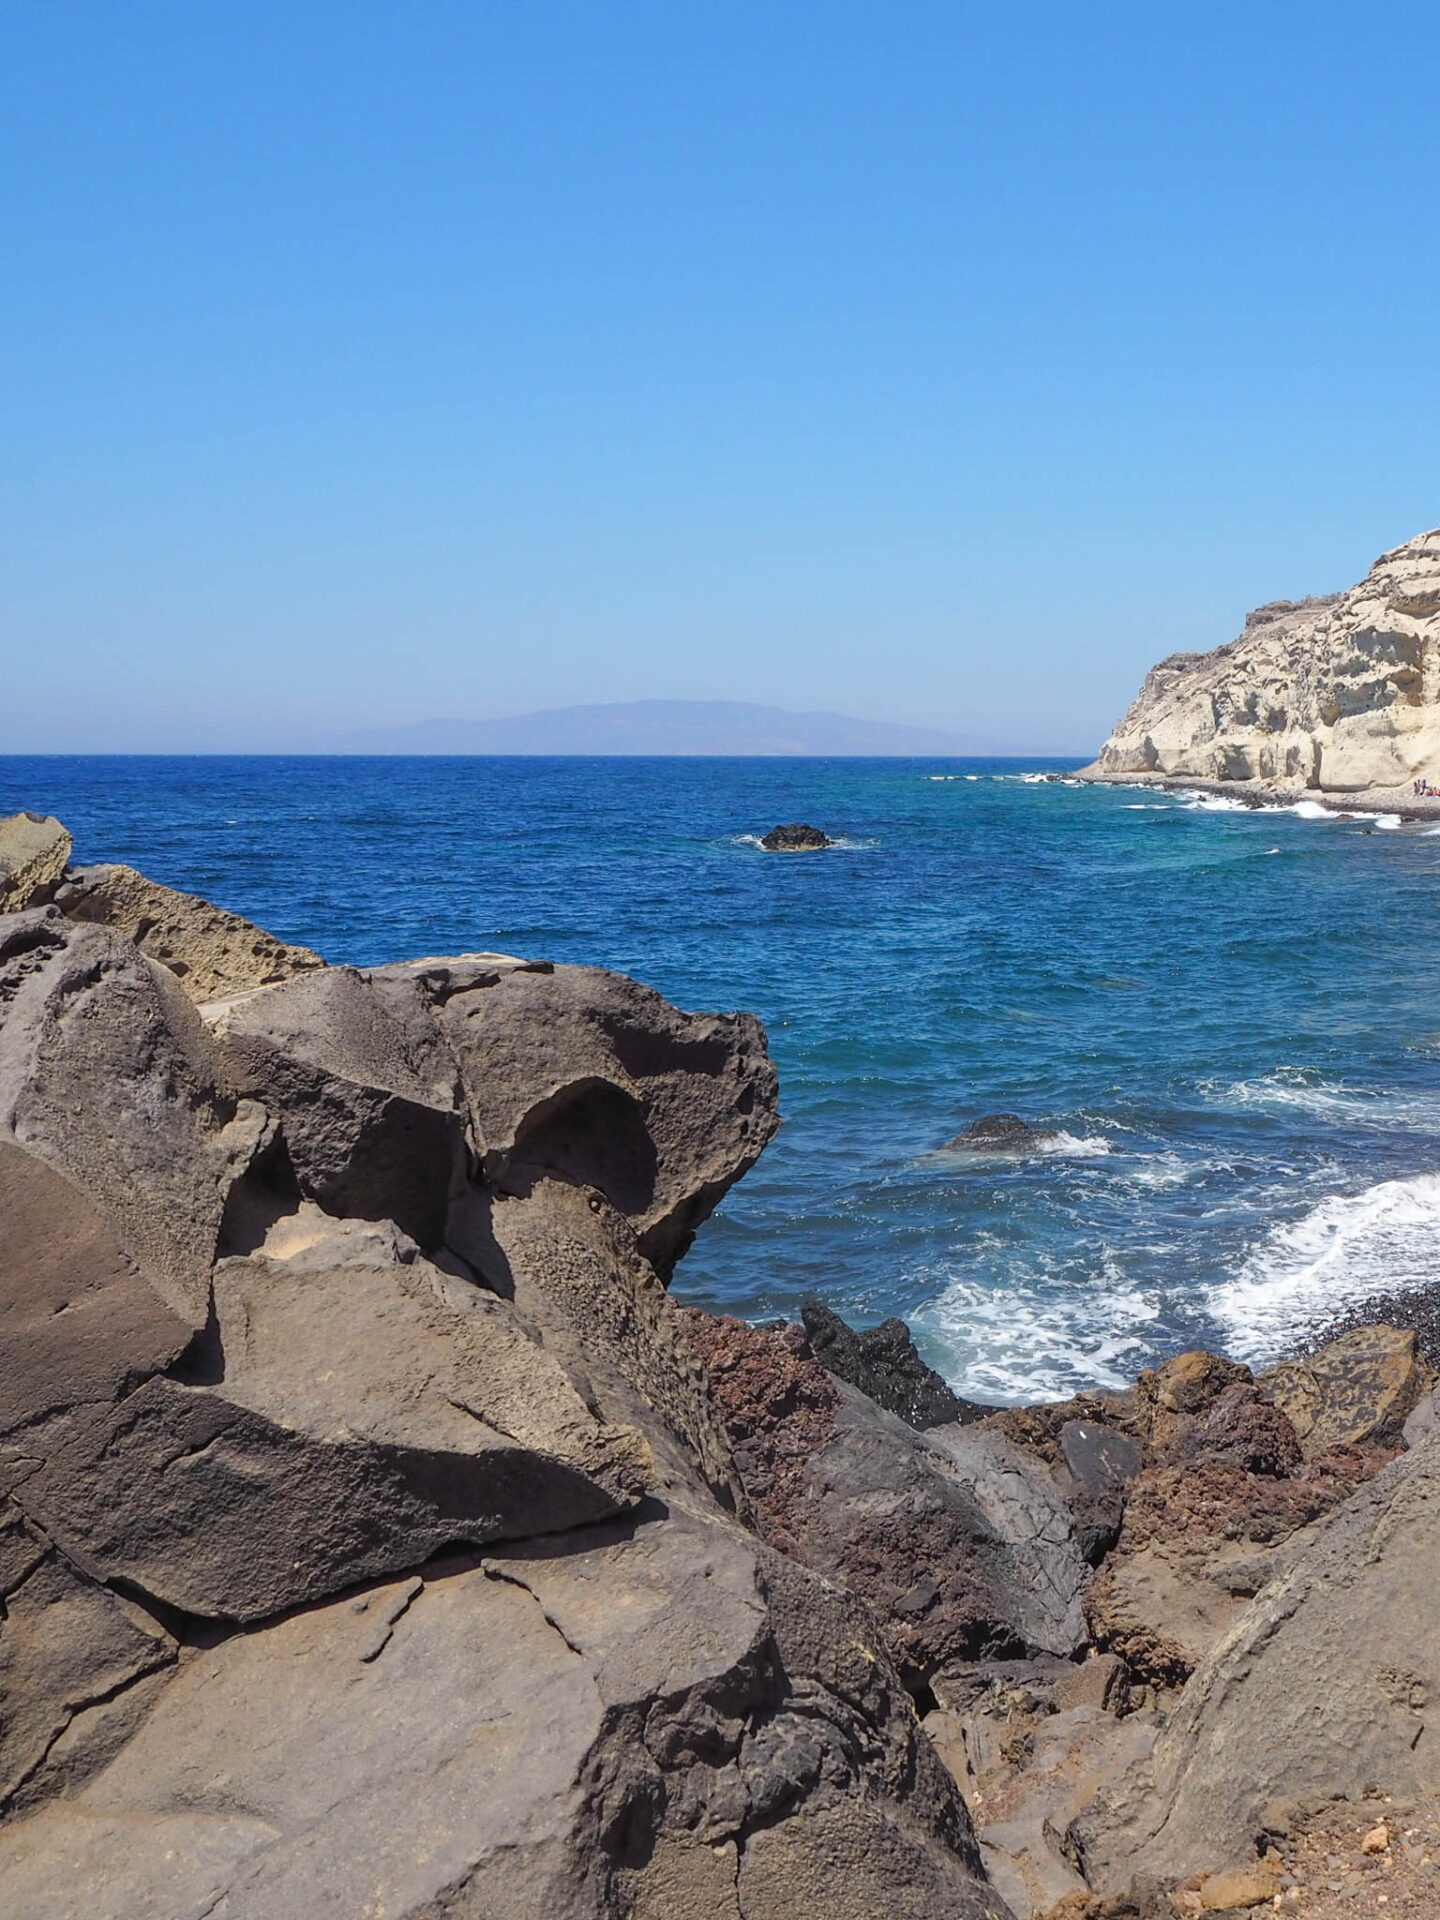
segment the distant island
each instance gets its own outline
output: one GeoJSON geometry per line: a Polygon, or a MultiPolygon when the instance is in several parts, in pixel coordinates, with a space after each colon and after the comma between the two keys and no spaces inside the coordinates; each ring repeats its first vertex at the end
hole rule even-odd
{"type": "Polygon", "coordinates": [[[360,754],[469,755],[953,756],[1005,755],[1025,750],[987,737],[860,719],[824,711],[795,712],[751,702],[655,700],[570,706],[501,719],[471,720],[437,719],[403,726],[355,732],[337,743],[337,751],[360,754]]]}

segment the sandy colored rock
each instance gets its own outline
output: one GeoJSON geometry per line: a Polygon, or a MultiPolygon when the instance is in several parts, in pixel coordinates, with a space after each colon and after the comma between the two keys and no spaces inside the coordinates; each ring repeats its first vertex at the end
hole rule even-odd
{"type": "Polygon", "coordinates": [[[64,875],[72,848],[71,835],[56,818],[25,811],[0,819],[0,912],[17,912],[48,901],[64,875]]]}
{"type": "Polygon", "coordinates": [[[1415,1333],[1386,1326],[1357,1328],[1305,1357],[1282,1364],[1261,1377],[1261,1390],[1289,1417],[1307,1457],[1335,1444],[1398,1447],[1403,1442],[1406,1419],[1435,1385],[1435,1372],[1419,1353],[1415,1333]]]}
{"type": "Polygon", "coordinates": [[[1416,777],[1440,775],[1440,534],[1440,528],[1419,535],[1380,557],[1362,583],[1337,596],[1271,604],[1251,613],[1239,638],[1208,653],[1172,655],[1154,667],[1088,773],[1103,778],[1164,776],[1247,783],[1272,791],[1389,792],[1402,799],[1416,777]]]}
{"type": "Polygon", "coordinates": [[[199,897],[158,884],[126,865],[105,865],[76,870],[56,896],[68,919],[112,927],[181,980],[192,1001],[201,1002],[279,981],[325,964],[321,957],[305,947],[281,941],[258,926],[199,897]]]}
{"type": "Polygon", "coordinates": [[[1233,1869],[1208,1877],[1198,1890],[1200,1911],[1222,1913],[1244,1911],[1272,1901],[1281,1888],[1280,1876],[1274,1871],[1263,1868],[1233,1869]]]}

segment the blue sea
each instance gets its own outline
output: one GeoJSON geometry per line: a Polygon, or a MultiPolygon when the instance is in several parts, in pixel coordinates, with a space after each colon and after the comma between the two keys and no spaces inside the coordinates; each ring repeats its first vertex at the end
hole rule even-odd
{"type": "Polygon", "coordinates": [[[812,1294],[860,1324],[903,1314],[927,1355],[962,1393],[993,1402],[1034,1399],[1123,1382],[1160,1355],[1204,1343],[1260,1363],[1366,1293],[1440,1276],[1440,829],[1338,819],[1313,806],[1258,812],[1206,797],[1065,784],[1066,763],[971,760],[0,758],[0,813],[29,806],[66,820],[82,861],[120,860],[235,909],[339,962],[483,948],[626,970],[690,1009],[753,1008],[765,1021],[782,1084],[783,1133],[700,1234],[675,1283],[682,1298],[758,1320],[791,1314],[812,1294]],[[983,1156],[946,1146],[972,1119],[999,1109],[1055,1130],[1042,1152],[983,1156]],[[814,821],[839,841],[820,854],[766,855],[757,837],[788,820],[814,821]]]}

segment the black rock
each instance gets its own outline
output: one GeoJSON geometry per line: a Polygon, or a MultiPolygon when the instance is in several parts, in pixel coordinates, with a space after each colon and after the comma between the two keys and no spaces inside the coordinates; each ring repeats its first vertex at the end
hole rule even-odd
{"type": "Polygon", "coordinates": [[[983,1115],[946,1145],[952,1148],[966,1148],[977,1151],[1021,1151],[1055,1137],[1056,1129],[1035,1126],[1015,1114],[983,1115]]]}
{"type": "Polygon", "coordinates": [[[1139,1474],[1143,1465],[1141,1447],[1132,1437],[1103,1423],[1090,1421],[1069,1421],[1060,1429],[1060,1458],[1054,1476],[1072,1509],[1079,1547],[1085,1560],[1095,1566],[1117,1542],[1124,1514],[1127,1485],[1139,1474]]]}
{"type": "Polygon", "coordinates": [[[776,825],[761,841],[761,846],[768,851],[787,851],[821,849],[835,845],[834,841],[821,830],[804,822],[776,825]]]}
{"type": "Polygon", "coordinates": [[[898,1318],[890,1318],[874,1329],[856,1331],[822,1303],[813,1299],[802,1303],[801,1316],[815,1357],[838,1378],[861,1390],[880,1406],[918,1429],[958,1422],[967,1423],[983,1416],[989,1409],[958,1398],[939,1375],[921,1360],[908,1327],[898,1318]]]}

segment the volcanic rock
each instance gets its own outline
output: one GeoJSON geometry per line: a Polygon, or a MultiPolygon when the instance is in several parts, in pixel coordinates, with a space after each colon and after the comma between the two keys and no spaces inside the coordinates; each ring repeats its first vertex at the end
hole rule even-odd
{"type": "Polygon", "coordinates": [[[1407,1418],[1435,1384],[1435,1371],[1419,1353],[1415,1333],[1378,1324],[1349,1331],[1307,1356],[1287,1362],[1263,1375],[1259,1383],[1269,1398],[1289,1417],[1307,1458],[1332,1445],[1400,1446],[1407,1418]]]}
{"type": "Polygon", "coordinates": [[[807,823],[791,823],[777,826],[763,837],[760,844],[766,850],[775,851],[819,850],[834,845],[834,841],[821,830],[807,823]]]}
{"type": "Polygon", "coordinates": [[[126,865],[108,865],[72,870],[54,895],[68,919],[113,927],[182,981],[191,999],[200,1002],[276,982],[324,965],[321,957],[307,948],[280,940],[247,920],[195,896],[158,884],[126,865]]]}
{"type": "Polygon", "coordinates": [[[947,1149],[967,1149],[979,1152],[1025,1151],[1056,1137],[1056,1129],[1035,1126],[1015,1114],[1001,1113],[981,1117],[946,1144],[947,1149]]]}
{"type": "MultiPolygon", "coordinates": [[[[961,1797],[924,1736],[864,1603],[756,1540],[722,1418],[664,1286],[691,1233],[775,1131],[776,1085],[759,1024],[744,1016],[689,1016],[622,977],[480,954],[372,970],[319,969],[181,913],[199,944],[151,957],[151,927],[64,917],[132,896],[96,883],[52,905],[0,917],[0,1911],[38,1920],[271,1920],[385,1910],[395,1920],[602,1920],[689,1911],[735,1920],[823,1919],[1000,1920],[961,1797]]],[[[1000,1462],[939,1469],[991,1583],[979,1611],[1023,1615],[1051,1640],[1064,1541],[1037,1550],[987,1515],[1035,1498],[1000,1462]]],[[[890,1446],[928,1443],[865,1401],[845,1430],[888,1421],[890,1446]]],[[[847,1393],[811,1358],[827,1432],[847,1393]]]]}
{"type": "Polygon", "coordinates": [[[11,913],[47,903],[64,874],[72,847],[71,836],[57,819],[31,812],[23,812],[0,819],[0,912],[11,913]]]}
{"type": "Polygon", "coordinates": [[[1080,1596],[1086,1573],[1065,1502],[1041,1464],[1027,1458],[999,1433],[954,1423],[919,1433],[851,1386],[828,1375],[796,1338],[799,1330],[765,1331],[690,1312],[685,1329],[711,1365],[741,1475],[766,1538],[816,1571],[845,1584],[874,1609],[903,1677],[917,1687],[947,1663],[1000,1652],[1072,1655],[1085,1640],[1080,1596]]]}
{"type": "Polygon", "coordinates": [[[1314,1794],[1358,1798],[1372,1785],[1397,1796],[1435,1790],[1436,1761],[1427,1729],[1440,1680],[1440,1629],[1433,1598],[1440,1575],[1440,1533],[1434,1518],[1440,1499],[1440,1435],[1395,1460],[1336,1510],[1200,1665],[1146,1764],[1112,1788],[1072,1827],[1072,1841],[1092,1888],[1119,1889],[1133,1874],[1159,1870],[1174,1878],[1241,1865],[1270,1803],[1314,1794]]]}
{"type": "Polygon", "coordinates": [[[803,1302],[801,1316],[812,1352],[835,1376],[856,1387],[880,1405],[918,1429],[981,1418],[986,1409],[957,1397],[938,1373],[921,1360],[908,1326],[898,1318],[889,1318],[874,1329],[855,1330],[817,1299],[803,1302]]]}

